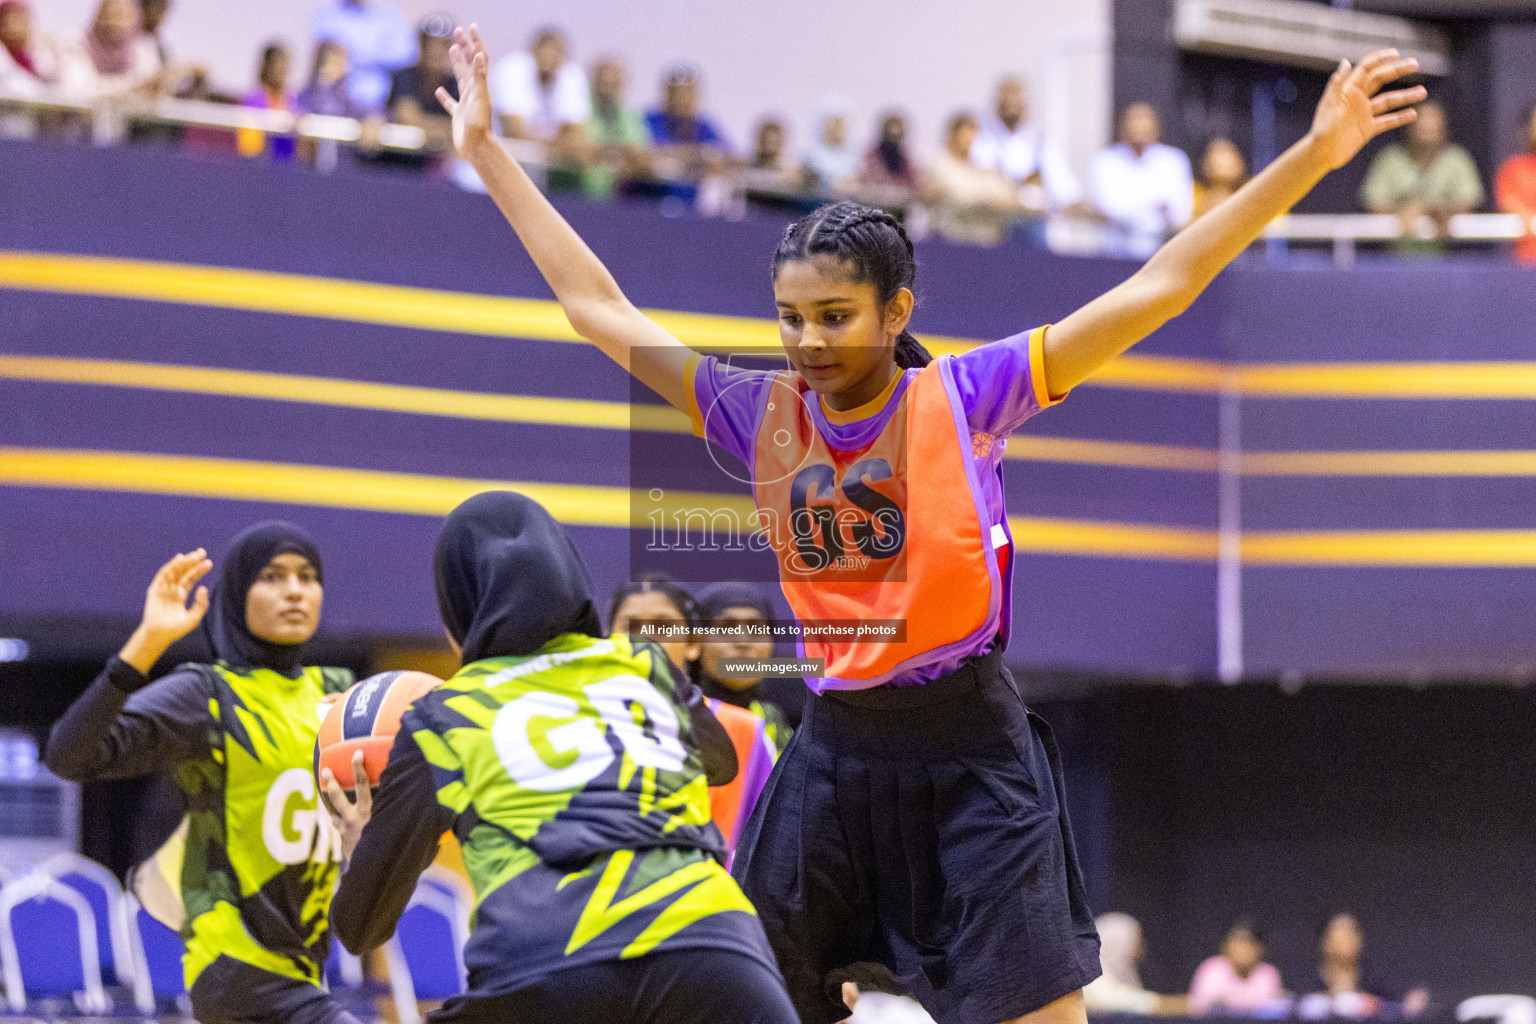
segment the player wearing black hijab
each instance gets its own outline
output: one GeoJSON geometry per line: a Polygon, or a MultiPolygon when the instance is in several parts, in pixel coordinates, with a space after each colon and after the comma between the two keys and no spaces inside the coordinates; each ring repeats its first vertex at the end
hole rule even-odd
{"type": "Polygon", "coordinates": [[[196,585],[213,566],[202,548],[174,557],[159,570],[148,590],[142,622],[122,650],[52,728],[45,759],[53,774],[76,781],[129,777],[172,768],[187,805],[181,878],[171,880],[183,912],[180,930],[187,946],[183,967],[195,1017],[204,1024],[238,1021],[356,1024],[320,987],[323,964],[330,950],[327,910],[339,866],[339,844],[318,804],[312,769],[320,706],[326,695],[342,692],[353,681],[350,671],[302,666],[302,647],[318,626],[323,594],[320,556],[310,535],[291,523],[270,520],[250,527],[232,540],[214,593],[196,585]],[[151,683],[148,674],[167,648],[202,624],[216,661],[184,665],[151,683]]]}
{"type": "Polygon", "coordinates": [[[693,685],[678,675],[657,645],[602,634],[585,566],[560,525],[535,501],[507,491],[473,497],[447,517],[436,551],[437,587],[443,622],[463,657],[464,669],[407,709],[373,798],[371,817],[328,786],[348,860],[332,910],[337,935],[354,952],[377,946],[391,935],[420,874],[436,853],[439,837],[450,828],[461,842],[478,901],[467,950],[468,990],[433,1015],[434,1022],[578,1020],[586,1024],[793,1024],[797,1021],[755,912],[722,865],[723,839],[711,820],[707,785],[728,783],[736,770],[731,744],[693,685]]]}

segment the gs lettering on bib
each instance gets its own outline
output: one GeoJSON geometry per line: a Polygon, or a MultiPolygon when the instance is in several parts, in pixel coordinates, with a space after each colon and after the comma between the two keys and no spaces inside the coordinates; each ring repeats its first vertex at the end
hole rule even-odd
{"type": "Polygon", "coordinates": [[[897,620],[906,622],[905,642],[804,641],[805,656],[827,658],[826,675],[866,686],[878,684],[911,667],[933,661],[994,627],[1001,603],[1001,577],[971,451],[970,432],[942,357],[914,375],[880,433],[861,448],[845,451],[826,443],[807,404],[819,400],[796,372],[782,372],[768,390],[754,452],[753,487],[762,527],[778,559],[782,590],[799,620],[897,620]]]}

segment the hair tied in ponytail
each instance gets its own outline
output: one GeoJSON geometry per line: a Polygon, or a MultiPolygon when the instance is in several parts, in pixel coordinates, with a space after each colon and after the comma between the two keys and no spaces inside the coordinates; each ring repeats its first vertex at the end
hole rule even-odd
{"type": "Polygon", "coordinates": [[[920,368],[927,365],[933,361],[933,356],[910,332],[905,330],[896,338],[894,358],[897,365],[902,368],[920,368]]]}

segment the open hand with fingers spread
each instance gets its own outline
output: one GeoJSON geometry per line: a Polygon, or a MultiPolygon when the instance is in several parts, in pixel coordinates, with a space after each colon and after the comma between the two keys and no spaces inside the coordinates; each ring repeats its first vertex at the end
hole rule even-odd
{"type": "Polygon", "coordinates": [[[492,111],[488,83],[488,56],[477,26],[472,23],[467,30],[462,27],[455,29],[454,42],[450,49],[450,61],[457,82],[458,100],[454,99],[443,87],[436,90],[436,97],[452,118],[452,135],[454,148],[460,159],[471,160],[475,151],[492,137],[492,111]]]}
{"type": "Polygon", "coordinates": [[[1418,115],[1411,105],[1422,101],[1428,96],[1423,86],[1381,92],[1385,86],[1418,70],[1417,60],[1400,58],[1398,51],[1389,49],[1372,53],[1353,68],[1348,61],[1342,61],[1331,78],[1315,113],[1311,134],[1331,169],[1337,169],[1346,164],[1375,136],[1412,122],[1418,115]]]}
{"type": "Polygon", "coordinates": [[[210,604],[208,587],[197,584],[213,567],[203,548],[177,555],[160,567],[147,590],[141,623],[119,654],[121,659],[146,675],[167,648],[190,633],[202,622],[210,604]]]}

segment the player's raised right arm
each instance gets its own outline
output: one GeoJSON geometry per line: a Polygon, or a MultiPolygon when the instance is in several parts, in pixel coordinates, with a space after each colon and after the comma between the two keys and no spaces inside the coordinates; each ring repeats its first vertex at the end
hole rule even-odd
{"type": "Polygon", "coordinates": [[[453,119],[453,142],[458,155],[471,163],[555,294],[573,328],[679,410],[688,410],[686,368],[691,350],[640,312],[624,295],[613,276],[494,137],[488,85],[488,57],[476,26],[456,29],[451,58],[460,97],[456,101],[440,88],[436,95],[453,119]]]}

